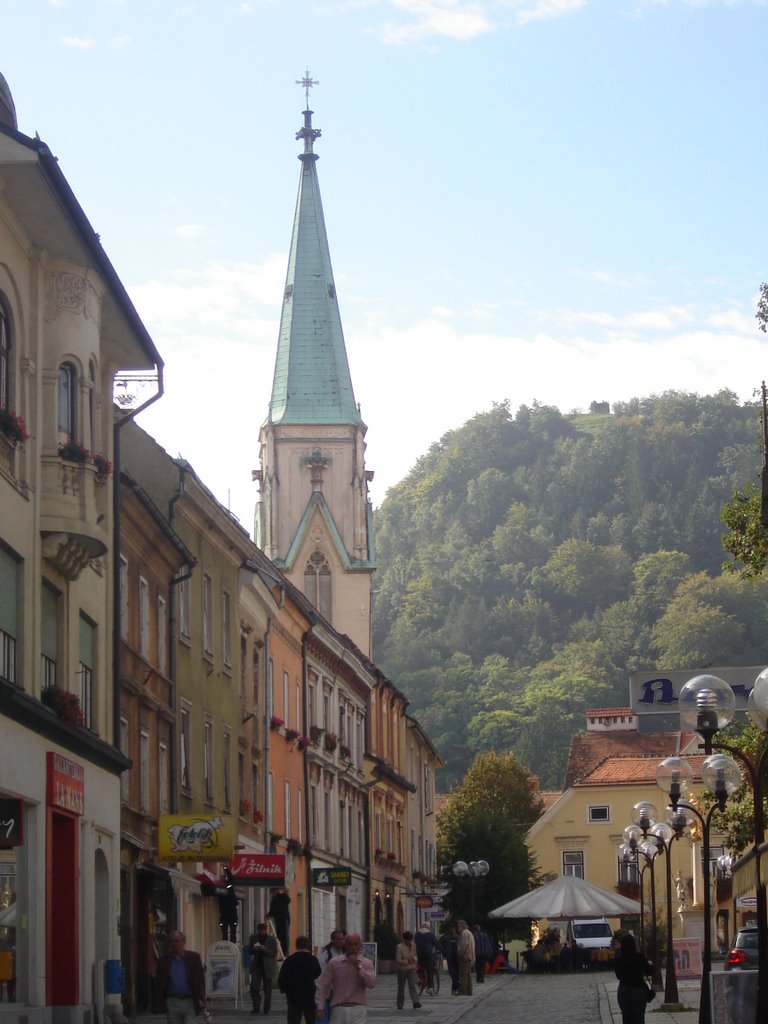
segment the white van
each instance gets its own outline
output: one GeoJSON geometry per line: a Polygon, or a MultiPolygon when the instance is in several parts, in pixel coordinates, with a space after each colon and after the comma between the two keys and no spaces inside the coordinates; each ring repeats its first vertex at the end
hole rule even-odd
{"type": "Polygon", "coordinates": [[[612,947],[613,932],[606,918],[601,918],[577,919],[568,922],[568,937],[570,941],[587,950],[594,950],[612,947]]]}

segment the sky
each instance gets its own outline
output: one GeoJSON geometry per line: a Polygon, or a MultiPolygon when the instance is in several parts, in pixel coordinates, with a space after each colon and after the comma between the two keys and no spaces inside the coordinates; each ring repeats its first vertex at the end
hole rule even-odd
{"type": "Polygon", "coordinates": [[[165,395],[138,420],[172,456],[183,455],[218,499],[252,532],[259,429],[267,414],[298,178],[305,72],[319,83],[310,92],[321,192],[355,395],[368,428],[367,464],[375,508],[436,440],[495,403],[554,405],[564,413],[673,389],[711,395],[726,388],[749,401],[765,376],[767,339],[754,320],[759,284],[768,279],[766,192],[768,137],[766,130],[768,0],[147,0],[0,0],[0,69],[13,93],[20,130],[49,144],[165,361],[165,395]]]}

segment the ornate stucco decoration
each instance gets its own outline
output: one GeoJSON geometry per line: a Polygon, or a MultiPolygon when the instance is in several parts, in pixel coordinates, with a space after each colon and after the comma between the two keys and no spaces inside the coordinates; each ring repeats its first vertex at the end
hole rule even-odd
{"type": "Polygon", "coordinates": [[[85,277],[69,272],[54,272],[49,275],[46,288],[44,318],[46,322],[51,322],[62,312],[68,312],[78,315],[83,315],[85,319],[98,320],[99,312],[99,296],[93,285],[85,277]]]}
{"type": "Polygon", "coordinates": [[[42,547],[43,555],[56,569],[62,576],[71,581],[75,581],[91,560],[104,554],[107,549],[105,545],[97,539],[83,535],[64,533],[51,533],[43,536],[42,547]]]}

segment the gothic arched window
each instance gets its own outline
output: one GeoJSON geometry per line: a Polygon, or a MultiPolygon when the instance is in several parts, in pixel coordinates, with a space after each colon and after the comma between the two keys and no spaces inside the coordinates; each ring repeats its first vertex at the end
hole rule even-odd
{"type": "Polygon", "coordinates": [[[320,550],[315,550],[309,557],[306,564],[304,574],[304,592],[307,597],[326,619],[331,620],[331,571],[325,555],[320,550]]]}

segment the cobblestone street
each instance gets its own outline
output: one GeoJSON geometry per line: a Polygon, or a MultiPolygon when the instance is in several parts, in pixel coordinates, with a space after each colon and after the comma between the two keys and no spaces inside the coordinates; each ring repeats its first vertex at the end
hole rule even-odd
{"type": "MultiPolygon", "coordinates": [[[[616,1000],[617,982],[611,973],[546,975],[526,974],[489,977],[483,985],[475,986],[472,997],[452,997],[447,984],[437,997],[422,996],[422,1009],[407,1008],[399,1012],[395,1006],[395,979],[392,975],[379,977],[377,987],[370,995],[368,1017],[372,1024],[393,1024],[420,1019],[426,1024],[458,1024],[461,1020],[471,1024],[508,1024],[512,1021],[524,1024],[620,1024],[621,1017],[616,1000]]],[[[660,1018],[667,1024],[695,1024],[698,1005],[698,983],[689,983],[680,986],[681,999],[688,1009],[684,1012],[659,1014],[660,998],[648,1007],[647,1023],[660,1018]]],[[[231,1003],[211,1004],[212,1024],[240,1024],[257,1019],[250,1014],[250,1002],[246,995],[246,1003],[236,1010],[231,1003]]],[[[285,1001],[278,992],[267,1020],[283,1024],[285,1017],[285,1001]]],[[[134,1024],[164,1024],[165,1017],[144,1015],[130,1018],[134,1024]]]]}

